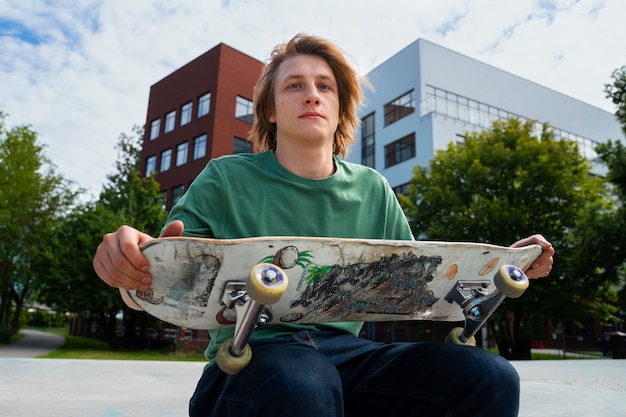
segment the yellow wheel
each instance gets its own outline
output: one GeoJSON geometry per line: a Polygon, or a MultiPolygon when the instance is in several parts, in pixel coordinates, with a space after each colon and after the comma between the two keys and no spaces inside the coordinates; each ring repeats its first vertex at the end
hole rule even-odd
{"type": "Polygon", "coordinates": [[[494,283],[499,292],[505,296],[511,298],[519,298],[529,286],[529,280],[522,270],[512,265],[503,265],[494,276],[494,283]]]}
{"type": "Polygon", "coordinates": [[[265,305],[273,304],[279,301],[286,289],[288,284],[287,276],[281,268],[275,265],[266,263],[261,263],[252,268],[249,279],[247,289],[247,294],[258,303],[265,305]]]}
{"type": "Polygon", "coordinates": [[[475,337],[473,336],[465,341],[465,342],[460,339],[464,329],[461,327],[454,327],[448,334],[445,339],[445,343],[454,343],[452,344],[471,346],[476,347],[476,342],[475,337]]]}
{"type": "Polygon", "coordinates": [[[236,375],[250,363],[252,356],[252,352],[250,346],[246,345],[240,356],[236,356],[232,354],[231,350],[234,340],[231,338],[223,342],[219,348],[216,357],[216,361],[220,369],[224,372],[231,375],[236,375]]]}

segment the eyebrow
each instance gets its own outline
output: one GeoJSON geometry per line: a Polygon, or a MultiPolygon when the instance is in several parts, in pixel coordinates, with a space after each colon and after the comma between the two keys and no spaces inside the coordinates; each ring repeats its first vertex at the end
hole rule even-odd
{"type": "MultiPolygon", "coordinates": [[[[282,84],[289,81],[300,80],[304,78],[305,78],[305,76],[300,74],[295,73],[297,74],[289,74],[282,80],[282,84]]],[[[332,76],[327,74],[321,74],[319,75],[315,75],[314,77],[315,79],[319,79],[327,81],[336,82],[332,76]]]]}

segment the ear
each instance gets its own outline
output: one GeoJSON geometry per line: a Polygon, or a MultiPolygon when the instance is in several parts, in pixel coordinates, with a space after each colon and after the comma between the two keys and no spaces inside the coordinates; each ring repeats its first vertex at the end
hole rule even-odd
{"type": "Polygon", "coordinates": [[[270,123],[275,124],[276,124],[276,114],[274,98],[272,97],[271,101],[267,107],[265,112],[270,123]]]}

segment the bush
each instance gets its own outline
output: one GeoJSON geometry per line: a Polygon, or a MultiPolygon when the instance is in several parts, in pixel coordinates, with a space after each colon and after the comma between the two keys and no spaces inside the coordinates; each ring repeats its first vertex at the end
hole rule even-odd
{"type": "Polygon", "coordinates": [[[36,327],[62,327],[65,325],[66,319],[65,315],[62,313],[58,313],[38,310],[36,311],[30,311],[25,313],[23,318],[25,323],[29,326],[36,327]]]}
{"type": "Polygon", "coordinates": [[[12,332],[10,326],[0,326],[0,344],[6,344],[10,343],[12,335],[12,332]]]}
{"type": "Polygon", "coordinates": [[[49,327],[50,323],[50,314],[46,312],[38,311],[30,311],[25,314],[25,320],[27,325],[35,327],[49,327]]]}

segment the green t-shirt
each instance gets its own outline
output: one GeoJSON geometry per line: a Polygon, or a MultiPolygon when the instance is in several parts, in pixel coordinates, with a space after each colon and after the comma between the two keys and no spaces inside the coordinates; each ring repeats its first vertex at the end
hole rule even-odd
{"type": "MultiPolygon", "coordinates": [[[[407,220],[386,180],[378,173],[372,169],[335,158],[336,171],[331,177],[316,180],[299,177],[282,167],[275,158],[273,150],[261,153],[226,156],[211,160],[171,211],[167,221],[180,220],[185,224],[184,236],[229,239],[263,236],[303,236],[408,240],[413,239],[407,220]]],[[[271,325],[260,328],[253,332],[252,338],[277,337],[303,329],[316,329],[322,327],[338,328],[357,335],[363,323],[330,323],[322,325],[271,325]]],[[[206,352],[207,359],[212,360],[220,344],[233,335],[234,328],[209,331],[211,340],[206,352]]]]}

